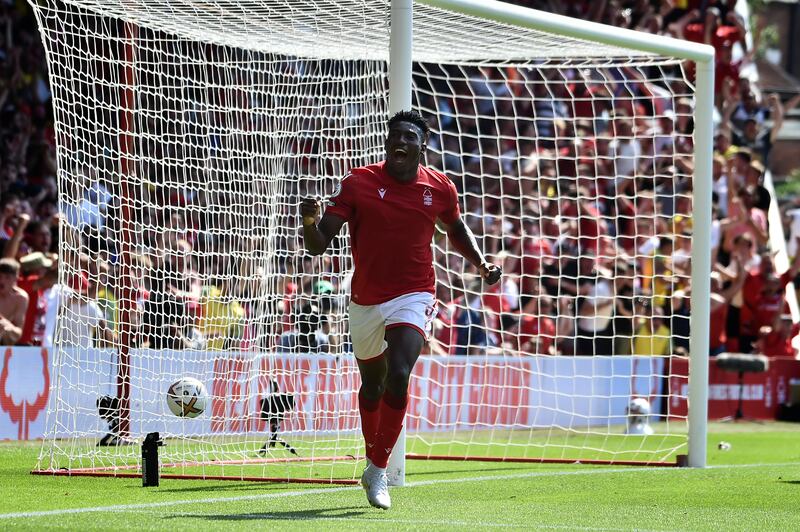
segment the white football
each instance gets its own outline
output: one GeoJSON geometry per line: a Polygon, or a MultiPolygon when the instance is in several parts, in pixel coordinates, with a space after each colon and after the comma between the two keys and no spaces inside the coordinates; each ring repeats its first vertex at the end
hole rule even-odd
{"type": "Polygon", "coordinates": [[[196,379],[189,377],[184,377],[171,385],[168,390],[166,398],[167,404],[171,412],[177,416],[182,417],[194,418],[202,414],[208,405],[208,393],[203,383],[196,379]]]}

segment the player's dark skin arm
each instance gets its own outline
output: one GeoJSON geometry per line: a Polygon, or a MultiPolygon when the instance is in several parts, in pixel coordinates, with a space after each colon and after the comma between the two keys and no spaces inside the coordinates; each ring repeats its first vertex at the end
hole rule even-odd
{"type": "Polygon", "coordinates": [[[345,220],[338,216],[326,213],[321,220],[319,219],[320,207],[320,201],[312,198],[305,198],[300,205],[300,211],[303,218],[303,240],[306,251],[313,255],[321,255],[326,251],[332,240],[340,231],[345,222],[345,220]]]}
{"type": "Polygon", "coordinates": [[[478,269],[481,276],[488,284],[494,284],[499,280],[502,274],[502,270],[497,266],[486,261],[478,246],[474,235],[468,226],[460,218],[450,225],[442,224],[448,236],[448,239],[453,246],[461,255],[478,269]]]}

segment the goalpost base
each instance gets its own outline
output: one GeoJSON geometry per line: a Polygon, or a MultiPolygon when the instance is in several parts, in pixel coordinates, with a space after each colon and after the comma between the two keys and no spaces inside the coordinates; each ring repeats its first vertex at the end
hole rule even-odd
{"type": "Polygon", "coordinates": [[[645,466],[650,467],[680,467],[680,457],[674,462],[665,462],[622,460],[575,459],[565,458],[561,459],[551,458],[536,458],[502,457],[461,456],[431,455],[407,454],[406,460],[420,460],[465,461],[494,462],[517,463],[563,464],[607,465],[645,466]]]}

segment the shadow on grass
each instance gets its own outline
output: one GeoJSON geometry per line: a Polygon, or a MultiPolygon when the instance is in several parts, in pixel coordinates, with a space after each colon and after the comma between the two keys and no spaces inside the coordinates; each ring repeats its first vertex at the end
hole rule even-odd
{"type": "Polygon", "coordinates": [[[375,513],[371,508],[360,507],[316,509],[291,511],[261,512],[237,514],[220,514],[214,515],[192,514],[180,514],[165,516],[164,519],[203,519],[211,521],[253,521],[264,520],[275,521],[279,520],[288,521],[308,521],[324,519],[337,519],[356,518],[375,513]]]}
{"type": "Polygon", "coordinates": [[[780,480],[779,482],[786,484],[799,485],[800,485],[800,480],[780,480]]]}
{"type": "Polygon", "coordinates": [[[446,469],[417,471],[414,472],[407,470],[405,475],[413,477],[436,475],[442,474],[465,473],[478,473],[501,472],[519,472],[535,470],[535,467],[520,465],[522,464],[511,464],[507,467],[503,467],[467,468],[450,468],[446,469]]]}

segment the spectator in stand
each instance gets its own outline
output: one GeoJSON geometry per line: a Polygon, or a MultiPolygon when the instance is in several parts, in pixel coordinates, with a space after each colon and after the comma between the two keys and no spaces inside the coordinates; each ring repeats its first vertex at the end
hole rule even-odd
{"type": "Polygon", "coordinates": [[[730,203],[734,197],[739,195],[739,192],[746,184],[748,170],[753,161],[752,152],[747,148],[733,146],[730,151],[730,154],[727,159],[726,175],[728,179],[728,188],[729,192],[728,201],[730,203]]]}
{"type": "Polygon", "coordinates": [[[25,242],[29,253],[38,252],[45,254],[49,254],[55,252],[52,248],[52,229],[48,221],[38,220],[34,220],[25,227],[25,242]]]}
{"type": "MultiPolygon", "coordinates": [[[[565,294],[573,296],[578,295],[578,271],[577,246],[573,247],[567,241],[557,249],[557,255],[549,255],[544,257],[541,281],[543,287],[547,294],[553,297],[558,297],[565,294]]],[[[523,294],[523,301],[525,301],[523,294]]]]}
{"type": "Polygon", "coordinates": [[[720,225],[722,240],[717,259],[724,265],[729,265],[731,255],[735,250],[737,243],[737,237],[746,236],[746,242],[754,242],[757,249],[764,247],[768,242],[766,215],[759,209],[754,208],[750,193],[744,199],[735,196],[729,203],[729,216],[721,221],[720,225]]]}
{"type": "Polygon", "coordinates": [[[556,318],[556,338],[555,343],[556,349],[556,353],[560,355],[573,356],[575,353],[575,335],[577,319],[575,313],[575,298],[568,295],[563,295],[557,298],[557,302],[558,308],[556,318]]]}
{"type": "Polygon", "coordinates": [[[717,108],[723,108],[724,104],[729,100],[729,95],[735,88],[740,78],[740,69],[745,60],[733,61],[733,44],[729,41],[724,41],[717,53],[715,60],[715,102],[717,108]]]}
{"type": "Polygon", "coordinates": [[[296,302],[299,288],[296,280],[294,263],[289,260],[284,260],[282,268],[282,273],[277,280],[275,307],[272,311],[276,321],[276,330],[271,334],[275,335],[271,342],[279,343],[280,336],[292,330],[293,326],[292,317],[292,311],[296,302]]]}
{"type": "Polygon", "coordinates": [[[690,232],[686,231],[675,235],[675,240],[676,244],[670,258],[672,269],[674,273],[686,276],[690,276],[691,248],[692,236],[690,232]]]}
{"type": "MultiPolygon", "coordinates": [[[[680,354],[683,356],[690,351],[690,327],[691,301],[690,297],[691,289],[690,283],[681,289],[675,290],[668,304],[668,309],[671,309],[668,326],[671,334],[671,350],[673,354],[680,354]]],[[[712,324],[711,341],[713,345],[713,329],[714,325],[712,324]]]]}
{"type": "Polygon", "coordinates": [[[591,254],[583,254],[579,260],[579,296],[577,300],[577,315],[575,349],[575,356],[610,355],[614,354],[613,319],[615,299],[611,282],[612,276],[611,272],[597,265],[595,256],[591,254]]]}
{"type": "Polygon", "coordinates": [[[463,284],[454,278],[453,289],[454,298],[452,303],[455,309],[452,319],[453,336],[452,337],[455,347],[454,355],[480,355],[493,352],[493,348],[497,343],[486,326],[485,315],[479,292],[480,286],[480,281],[471,279],[467,276],[463,284]]]}
{"type": "Polygon", "coordinates": [[[86,231],[96,234],[105,228],[107,215],[113,205],[114,197],[105,186],[98,169],[87,165],[77,171],[75,176],[82,191],[82,197],[77,204],[68,203],[60,205],[60,211],[64,213],[68,224],[82,231],[86,231]]]}
{"type": "Polygon", "coordinates": [[[738,42],[746,53],[747,45],[745,38],[746,31],[743,21],[733,9],[736,0],[731,2],[724,1],[710,2],[694,2],[700,9],[696,8],[686,12],[674,25],[670,26],[670,30],[678,38],[711,45],[718,51],[727,44],[738,42]]]}
{"type": "Polygon", "coordinates": [[[342,334],[340,327],[342,323],[343,319],[336,319],[337,316],[343,317],[345,302],[339,297],[334,294],[335,290],[334,284],[326,280],[318,280],[314,286],[314,294],[317,296],[320,309],[320,331],[322,334],[322,340],[320,344],[321,349],[328,353],[335,353],[343,343],[342,334]]]}
{"type": "MultiPolygon", "coordinates": [[[[733,277],[724,269],[721,273],[717,271],[711,273],[710,333],[709,356],[714,356],[729,350],[727,330],[728,316],[733,298],[740,293],[744,285],[746,278],[745,264],[743,260],[745,256],[743,251],[736,261],[735,268],[735,273],[733,277]],[[727,288],[724,283],[726,279],[728,283],[727,288]]],[[[738,347],[738,337],[736,343],[738,347]]]]}
{"type": "Polygon", "coordinates": [[[90,294],[90,283],[87,276],[81,273],[77,273],[72,276],[69,288],[62,292],[62,304],[67,306],[62,315],[60,334],[59,338],[61,347],[71,347],[86,348],[97,347],[97,339],[106,344],[114,344],[116,340],[114,333],[107,325],[102,312],[90,294]]]}
{"type": "MultiPolygon", "coordinates": [[[[772,256],[768,253],[762,253],[758,270],[752,271],[747,274],[742,290],[743,300],[740,317],[740,339],[739,352],[751,353],[762,326],[772,326],[776,315],[780,315],[783,310],[783,293],[787,284],[795,278],[800,272],[800,253],[796,254],[788,270],[779,276],[775,271],[772,256]]],[[[800,237],[795,243],[800,246],[800,237]]]]}
{"type": "MultiPolygon", "coordinates": [[[[118,305],[118,298],[114,292],[114,288],[109,278],[113,268],[103,259],[98,257],[94,260],[89,262],[87,270],[89,285],[89,294],[91,298],[95,300],[103,315],[106,325],[116,336],[119,332],[117,328],[119,324],[118,305]]],[[[134,314],[127,319],[136,322],[136,305],[134,305],[134,314]]],[[[98,344],[107,347],[104,342],[104,338],[99,338],[98,344]]]]}
{"type": "Polygon", "coordinates": [[[331,295],[334,287],[329,281],[317,281],[314,285],[314,296],[305,295],[298,298],[298,305],[295,310],[293,319],[294,329],[281,334],[279,350],[300,354],[328,352],[339,343],[339,339],[332,333],[331,324],[331,295]]]}
{"type": "Polygon", "coordinates": [[[196,306],[200,290],[197,276],[189,254],[192,248],[182,240],[177,249],[168,250],[163,247],[163,243],[159,244],[161,251],[156,253],[147,277],[149,295],[144,305],[143,324],[144,337],[151,349],[182,349],[190,345],[192,335],[191,324],[191,312],[196,306]]]}
{"type": "MultiPolygon", "coordinates": [[[[482,306],[488,310],[487,316],[491,322],[489,326],[494,330],[504,331],[515,323],[515,314],[519,314],[520,306],[520,291],[513,272],[509,272],[508,265],[508,253],[503,251],[495,255],[491,255],[489,260],[508,273],[504,275],[500,282],[483,288],[482,306]]],[[[531,284],[531,291],[535,290],[533,287],[535,282],[531,284]]]]}
{"type": "Polygon", "coordinates": [[[444,356],[454,354],[453,343],[453,334],[452,319],[456,310],[451,297],[451,289],[443,282],[437,280],[436,289],[436,297],[438,304],[437,312],[434,318],[432,326],[432,331],[428,345],[431,354],[435,355],[444,356]]]}
{"type": "Polygon", "coordinates": [[[752,89],[748,88],[745,92],[732,91],[731,95],[728,100],[724,103],[722,112],[724,125],[730,123],[732,127],[740,131],[744,129],[745,123],[748,119],[754,119],[757,126],[761,126],[770,116],[770,111],[768,107],[762,105],[756,93],[752,89]]]}
{"type": "Polygon", "coordinates": [[[531,301],[533,307],[532,312],[523,314],[514,330],[517,340],[516,352],[523,355],[556,355],[555,341],[556,337],[556,324],[553,317],[554,311],[552,298],[546,295],[542,295],[531,301]]]}
{"type": "Polygon", "coordinates": [[[317,353],[320,339],[317,334],[319,330],[319,317],[320,311],[319,307],[303,297],[302,298],[298,301],[303,303],[295,310],[293,319],[294,325],[294,329],[283,333],[280,339],[279,346],[279,350],[302,354],[317,353]]]}
{"type": "Polygon", "coordinates": [[[23,240],[25,230],[31,219],[30,215],[24,212],[20,199],[11,193],[3,196],[0,206],[0,229],[2,241],[2,256],[9,258],[18,258],[23,240]]]}
{"type": "Polygon", "coordinates": [[[17,286],[17,281],[20,268],[19,264],[15,259],[3,258],[0,262],[0,345],[15,345],[22,335],[29,298],[26,292],[17,286]]]}
{"type": "Polygon", "coordinates": [[[621,355],[630,355],[631,342],[633,334],[634,304],[634,273],[630,265],[623,259],[619,259],[616,264],[613,281],[614,287],[614,300],[615,304],[613,322],[614,348],[614,354],[621,355]]]}
{"type": "Polygon", "coordinates": [[[45,319],[47,311],[47,299],[44,293],[56,284],[58,275],[58,264],[41,252],[34,252],[20,259],[20,275],[19,286],[28,294],[28,306],[26,311],[25,324],[22,335],[17,342],[21,345],[41,346],[45,332],[45,319]]]}
{"type": "MultiPolygon", "coordinates": [[[[758,267],[758,262],[762,258],[757,254],[753,239],[748,235],[740,235],[734,239],[734,249],[724,262],[718,261],[714,264],[715,269],[723,274],[723,279],[728,281],[734,278],[731,268],[737,266],[740,262],[746,272],[758,267]]],[[[741,332],[741,313],[744,300],[741,286],[738,291],[733,292],[729,300],[726,312],[725,331],[725,342],[727,351],[738,352],[741,332]]]]}
{"type": "Polygon", "coordinates": [[[668,356],[672,354],[671,337],[670,330],[664,315],[664,310],[659,306],[653,306],[649,304],[645,306],[645,311],[642,315],[638,317],[638,326],[635,331],[632,343],[631,355],[638,356],[668,356]]]}
{"type": "Polygon", "coordinates": [[[792,346],[792,339],[796,337],[800,332],[800,323],[794,324],[791,314],[782,314],[774,319],[773,324],[762,326],[759,332],[759,336],[756,342],[756,348],[757,352],[770,357],[784,357],[795,358],[797,354],[797,350],[792,346]]]}
{"type": "Polygon", "coordinates": [[[723,128],[718,128],[714,138],[714,153],[721,156],[725,159],[725,165],[728,159],[736,150],[732,143],[732,134],[729,129],[723,128]]]}
{"type": "Polygon", "coordinates": [[[611,132],[614,137],[610,144],[610,155],[615,162],[616,168],[614,175],[622,177],[628,176],[632,176],[639,167],[639,161],[642,154],[642,147],[639,140],[635,136],[634,124],[628,113],[617,109],[610,118],[612,126],[611,132]]]}
{"type": "Polygon", "coordinates": [[[715,153],[712,163],[712,189],[715,196],[714,203],[718,208],[719,212],[725,217],[728,213],[728,186],[729,180],[726,171],[727,165],[725,157],[715,153]]]}
{"type": "Polygon", "coordinates": [[[777,94],[771,94],[768,99],[770,114],[772,121],[772,126],[768,127],[764,124],[759,122],[756,116],[747,116],[739,129],[731,123],[732,102],[728,102],[727,106],[723,111],[723,120],[722,127],[730,128],[732,132],[732,141],[735,146],[748,148],[754,156],[758,157],[763,164],[767,164],[772,146],[783,126],[785,115],[800,103],[800,94],[796,95],[784,106],[777,94]]]}
{"type": "Polygon", "coordinates": [[[204,339],[206,349],[212,351],[227,351],[240,349],[242,340],[245,314],[243,307],[232,295],[229,288],[230,280],[220,278],[203,287],[199,306],[198,329],[204,339]]]}

